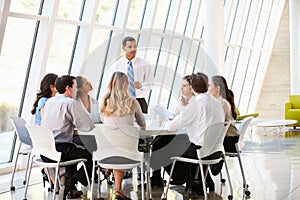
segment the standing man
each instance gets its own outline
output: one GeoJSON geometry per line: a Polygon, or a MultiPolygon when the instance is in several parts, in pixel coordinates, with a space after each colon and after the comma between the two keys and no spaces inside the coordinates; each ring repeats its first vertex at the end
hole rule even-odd
{"type": "Polygon", "coordinates": [[[120,71],[128,75],[129,82],[130,84],[129,88],[129,92],[133,98],[136,98],[140,105],[143,113],[148,113],[148,107],[147,103],[145,99],[148,95],[148,93],[151,89],[154,81],[154,76],[152,70],[150,66],[147,62],[140,58],[136,57],[137,47],[136,40],[132,37],[125,37],[122,41],[122,48],[125,54],[125,56],[120,59],[114,63],[113,62],[112,69],[112,73],[116,71],[120,71]]]}
{"type": "MultiPolygon", "coordinates": [[[[61,152],[61,161],[66,161],[81,158],[88,159],[85,163],[90,178],[91,177],[92,169],[92,155],[87,150],[72,143],[75,126],[78,130],[89,131],[93,129],[94,125],[90,117],[83,109],[79,101],[75,100],[77,89],[76,79],[72,76],[66,75],[57,78],[55,85],[59,95],[53,97],[48,100],[45,106],[44,115],[42,121],[42,125],[51,129],[54,135],[57,151],[61,152]]],[[[66,174],[61,179],[61,189],[60,194],[63,194],[63,199],[65,199],[68,194],[68,199],[79,198],[82,194],[82,192],[77,190],[75,184],[79,181],[82,185],[87,186],[88,183],[85,174],[83,166],[78,171],[76,165],[65,166],[66,174]]],[[[45,157],[41,157],[45,162],[50,160],[45,157]]]]}

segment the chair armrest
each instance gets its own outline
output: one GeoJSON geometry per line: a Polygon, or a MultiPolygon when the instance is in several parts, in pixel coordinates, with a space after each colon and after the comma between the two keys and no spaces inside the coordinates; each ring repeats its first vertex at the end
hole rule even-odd
{"type": "Polygon", "coordinates": [[[291,102],[287,102],[286,104],[285,102],[285,109],[287,112],[287,110],[292,108],[292,103],[291,102]]]}
{"type": "Polygon", "coordinates": [[[253,116],[254,118],[259,116],[259,114],[257,113],[251,113],[253,114],[249,114],[238,116],[236,120],[236,121],[240,121],[247,117],[253,116]]]}

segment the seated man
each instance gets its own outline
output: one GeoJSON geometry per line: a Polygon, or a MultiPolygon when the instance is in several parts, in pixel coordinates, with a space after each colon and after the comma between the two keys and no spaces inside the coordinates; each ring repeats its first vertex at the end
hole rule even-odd
{"type": "MultiPolygon", "coordinates": [[[[192,90],[195,96],[195,102],[193,103],[190,102],[187,107],[180,112],[172,121],[168,121],[166,125],[169,131],[176,131],[184,127],[187,127],[187,133],[189,140],[189,145],[186,149],[186,151],[180,156],[184,157],[198,159],[196,150],[202,147],[204,139],[204,135],[206,130],[210,125],[221,122],[224,122],[225,116],[223,109],[220,103],[213,97],[207,94],[208,84],[208,79],[206,75],[202,73],[192,74],[190,83],[192,90]]],[[[195,166],[194,164],[178,162],[176,165],[175,171],[177,167],[177,171],[181,173],[174,174],[173,178],[177,179],[186,183],[186,189],[190,189],[198,194],[203,194],[204,192],[202,188],[201,182],[194,180],[195,170],[195,166]]],[[[214,189],[214,184],[209,174],[208,174],[206,179],[208,187],[212,190],[214,189]]],[[[165,167],[166,171],[169,172],[169,166],[165,167]]]]}
{"type": "MultiPolygon", "coordinates": [[[[177,156],[181,156],[187,149],[190,145],[190,143],[187,135],[183,134],[181,135],[175,135],[157,136],[152,143],[152,148],[151,161],[150,161],[153,172],[151,179],[151,185],[158,187],[163,187],[163,181],[161,177],[161,166],[167,166],[168,172],[170,167],[170,161],[171,163],[170,157],[177,156]]],[[[188,106],[195,104],[195,98],[190,86],[190,81],[191,75],[187,75],[183,77],[181,88],[182,95],[180,101],[180,102],[172,112],[172,114],[164,114],[164,116],[160,116],[160,118],[165,118],[172,115],[176,116],[188,106]]],[[[177,178],[176,184],[183,184],[185,180],[181,180],[177,178]]],[[[173,183],[175,183],[175,178],[173,178],[173,183]]],[[[177,173],[175,169],[175,176],[177,173]]]]}
{"type": "MultiPolygon", "coordinates": [[[[72,143],[74,131],[74,127],[84,131],[91,131],[94,127],[93,122],[89,116],[83,109],[79,102],[75,100],[77,89],[76,79],[72,76],[66,75],[60,77],[56,80],[55,85],[59,95],[52,98],[46,102],[44,115],[42,121],[42,125],[51,129],[55,137],[56,147],[57,151],[62,152],[61,161],[66,161],[74,159],[83,158],[87,159],[86,165],[89,176],[91,178],[92,168],[92,155],[85,149],[72,143]]],[[[61,185],[64,185],[64,191],[60,191],[63,196],[65,200],[68,193],[68,199],[77,198],[82,195],[82,192],[77,190],[75,185],[78,181],[85,186],[88,184],[83,167],[78,170],[76,165],[65,167],[66,173],[61,180],[62,180],[61,185]]],[[[41,158],[46,161],[50,160],[45,157],[41,158]]]]}

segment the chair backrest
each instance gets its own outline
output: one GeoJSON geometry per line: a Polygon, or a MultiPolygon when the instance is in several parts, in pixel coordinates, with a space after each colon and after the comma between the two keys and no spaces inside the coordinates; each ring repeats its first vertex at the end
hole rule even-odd
{"type": "MultiPolygon", "coordinates": [[[[139,135],[139,131],[137,127],[123,125],[121,126],[113,126],[99,125],[89,132],[85,132],[78,130],[79,137],[81,135],[94,135],[96,140],[97,146],[97,150],[93,153],[93,157],[98,160],[102,160],[106,158],[115,157],[123,157],[138,161],[142,161],[143,157],[142,153],[138,151],[139,135]]],[[[85,141],[82,142],[85,143],[85,141]]]]}
{"type": "Polygon", "coordinates": [[[28,145],[32,146],[32,142],[29,134],[28,131],[25,126],[26,122],[23,118],[19,117],[9,117],[9,118],[13,125],[17,135],[20,141],[21,142],[27,145],[28,145]]]}
{"type": "Polygon", "coordinates": [[[52,132],[49,128],[43,126],[31,125],[27,124],[25,125],[28,131],[32,141],[32,148],[33,146],[32,152],[36,155],[42,155],[52,160],[56,161],[60,161],[61,157],[61,153],[56,151],[54,136],[52,132]]]}
{"type": "Polygon", "coordinates": [[[206,130],[205,134],[204,141],[203,145],[200,150],[201,157],[206,157],[210,155],[215,152],[220,151],[224,152],[224,148],[223,143],[226,133],[229,127],[230,123],[226,122],[220,122],[222,123],[218,123],[210,125],[206,130]]]}
{"type": "Polygon", "coordinates": [[[247,133],[248,125],[249,127],[251,120],[254,118],[252,117],[248,117],[244,119],[243,119],[240,124],[238,128],[239,140],[237,144],[239,147],[240,150],[244,145],[244,138],[246,131],[247,133]]]}
{"type": "Polygon", "coordinates": [[[300,95],[291,95],[289,96],[290,102],[291,104],[292,102],[292,108],[300,108],[300,95]]]}

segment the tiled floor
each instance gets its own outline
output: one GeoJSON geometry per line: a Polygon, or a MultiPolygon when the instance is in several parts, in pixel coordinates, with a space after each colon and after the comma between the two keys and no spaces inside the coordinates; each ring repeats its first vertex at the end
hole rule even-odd
{"type": "MultiPolygon", "coordinates": [[[[263,130],[254,126],[252,133],[248,133],[245,139],[245,146],[243,150],[242,158],[245,172],[251,194],[249,199],[260,200],[293,200],[300,199],[300,132],[281,133],[263,130]]],[[[24,186],[22,184],[24,172],[18,172],[15,181],[16,191],[12,192],[9,190],[10,186],[10,174],[0,176],[0,200],[18,200],[23,199],[24,186]]],[[[32,200],[37,200],[50,199],[52,193],[48,193],[43,187],[42,180],[40,173],[40,168],[35,168],[33,172],[27,199],[32,200]]],[[[227,158],[233,186],[233,199],[239,200],[242,199],[248,199],[243,195],[242,180],[237,158],[227,158]]],[[[216,188],[215,193],[209,193],[209,199],[226,199],[229,193],[228,182],[221,186],[219,183],[219,176],[213,177],[215,182],[216,188]]],[[[124,190],[130,195],[132,199],[140,199],[140,191],[137,187],[138,182],[135,178],[124,181],[124,190]]],[[[184,191],[184,187],[178,186],[172,186],[168,196],[169,200],[189,199],[188,194],[184,191]]],[[[108,186],[105,181],[102,187],[102,196],[106,199],[114,199],[114,186],[108,186]]],[[[161,199],[162,189],[153,188],[152,193],[152,200],[161,199]]],[[[85,194],[82,199],[89,199],[90,195],[86,188],[82,188],[85,194]]],[[[202,195],[198,197],[193,197],[190,199],[204,199],[202,195]]],[[[97,187],[95,185],[95,193],[97,187]]]]}

